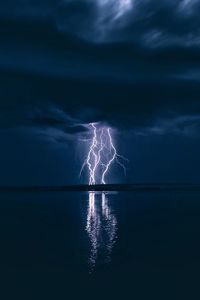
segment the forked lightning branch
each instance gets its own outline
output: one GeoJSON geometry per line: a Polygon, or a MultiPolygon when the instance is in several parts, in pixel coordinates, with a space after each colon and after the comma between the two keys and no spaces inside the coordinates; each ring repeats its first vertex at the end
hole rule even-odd
{"type": "Polygon", "coordinates": [[[91,123],[89,126],[91,133],[91,139],[87,142],[89,142],[88,151],[87,157],[85,159],[81,169],[80,174],[81,175],[84,169],[88,168],[87,169],[89,176],[89,185],[102,184],[106,184],[106,180],[112,166],[115,163],[119,164],[123,169],[126,174],[126,168],[123,162],[128,160],[122,156],[118,154],[114,143],[111,130],[109,127],[105,127],[99,126],[95,123],[91,123]]]}

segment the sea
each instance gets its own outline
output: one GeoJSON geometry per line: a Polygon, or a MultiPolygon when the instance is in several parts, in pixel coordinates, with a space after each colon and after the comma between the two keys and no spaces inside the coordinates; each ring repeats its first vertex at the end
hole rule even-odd
{"type": "Polygon", "coordinates": [[[139,191],[117,192],[0,192],[0,267],[2,278],[0,282],[0,291],[4,289],[7,297],[2,299],[50,299],[150,299],[200,299],[200,191],[139,191]]]}

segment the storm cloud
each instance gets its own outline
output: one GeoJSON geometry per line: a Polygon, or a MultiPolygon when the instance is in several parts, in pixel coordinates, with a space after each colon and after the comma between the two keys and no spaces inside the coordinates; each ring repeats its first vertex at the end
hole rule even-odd
{"type": "MultiPolygon", "coordinates": [[[[169,178],[173,174],[178,178],[175,168],[176,154],[182,150],[182,158],[188,166],[183,173],[186,179],[193,159],[198,161],[200,112],[200,55],[199,51],[200,41],[200,6],[199,1],[117,0],[104,0],[18,1],[9,0],[0,4],[0,135],[2,142],[2,154],[1,163],[4,170],[10,166],[7,178],[12,174],[14,183],[16,176],[12,165],[18,166],[19,157],[34,169],[29,174],[35,174],[35,183],[37,179],[37,171],[35,167],[41,152],[44,156],[39,165],[43,170],[43,175],[51,164],[52,174],[51,179],[54,183],[54,170],[57,170],[57,179],[64,182],[64,174],[71,181],[67,168],[74,171],[72,182],[77,182],[77,167],[73,163],[73,158],[79,164],[75,158],[76,146],[80,138],[88,137],[88,129],[86,125],[91,122],[99,122],[110,126],[115,129],[117,144],[121,146],[120,152],[134,159],[130,169],[137,170],[138,180],[151,178],[152,174],[144,172],[144,166],[151,165],[151,169],[157,169],[154,165],[163,167],[157,177],[169,178]],[[166,174],[165,159],[168,168],[171,162],[171,171],[170,176],[166,174]],[[6,165],[3,159],[10,152],[6,165]],[[12,149],[17,149],[13,155],[12,149]],[[192,158],[187,153],[193,153],[192,158]],[[67,167],[63,167],[64,160],[67,167]],[[122,137],[124,143],[120,143],[122,137]]],[[[136,175],[133,171],[126,180],[131,182],[136,175]]],[[[26,177],[22,173],[21,182],[26,177]]],[[[198,172],[197,163],[195,177],[198,172]]]]}
{"type": "Polygon", "coordinates": [[[52,23],[58,31],[69,33],[93,42],[104,43],[115,42],[119,41],[134,42],[150,47],[160,47],[176,45],[187,47],[199,46],[199,15],[200,5],[198,0],[165,0],[161,1],[157,0],[65,0],[57,1],[53,0],[49,1],[14,1],[10,0],[1,5],[1,17],[6,19],[25,20],[32,20],[52,23]]]}

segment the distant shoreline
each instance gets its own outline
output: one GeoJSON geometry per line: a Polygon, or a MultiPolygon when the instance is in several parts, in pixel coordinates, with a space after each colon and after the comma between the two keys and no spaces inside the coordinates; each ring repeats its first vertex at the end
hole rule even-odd
{"type": "Polygon", "coordinates": [[[55,186],[0,186],[0,192],[80,192],[84,191],[89,192],[93,192],[97,191],[98,192],[121,191],[200,191],[200,185],[190,184],[176,184],[170,183],[172,184],[117,184],[95,185],[77,185],[55,186]]]}

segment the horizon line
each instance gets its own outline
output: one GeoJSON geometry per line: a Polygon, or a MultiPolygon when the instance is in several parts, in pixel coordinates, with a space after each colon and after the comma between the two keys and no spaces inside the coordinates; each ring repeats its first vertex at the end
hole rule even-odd
{"type": "Polygon", "coordinates": [[[35,185],[23,186],[17,185],[7,186],[9,185],[0,186],[0,192],[55,192],[59,192],[70,191],[79,192],[83,191],[90,192],[101,191],[99,192],[116,191],[165,191],[169,190],[196,191],[200,191],[200,183],[177,183],[171,182],[173,183],[140,183],[118,184],[100,184],[90,185],[86,184],[60,185],[53,185],[49,186],[35,185]]]}

